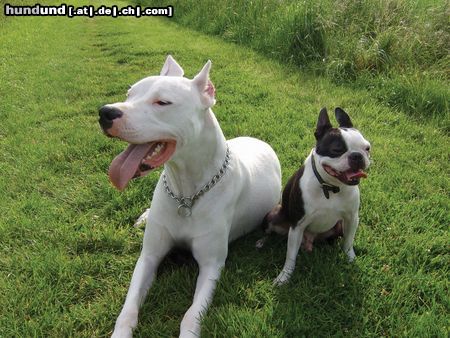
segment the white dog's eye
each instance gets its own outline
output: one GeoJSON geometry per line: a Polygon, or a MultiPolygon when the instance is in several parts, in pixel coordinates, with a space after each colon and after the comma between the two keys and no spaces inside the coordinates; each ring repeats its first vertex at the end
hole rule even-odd
{"type": "Polygon", "coordinates": [[[365,149],[366,152],[370,152],[371,147],[369,146],[368,145],[365,149]]]}
{"type": "Polygon", "coordinates": [[[166,106],[171,104],[173,103],[169,101],[157,100],[159,101],[155,101],[154,103],[160,106],[166,106]]]}

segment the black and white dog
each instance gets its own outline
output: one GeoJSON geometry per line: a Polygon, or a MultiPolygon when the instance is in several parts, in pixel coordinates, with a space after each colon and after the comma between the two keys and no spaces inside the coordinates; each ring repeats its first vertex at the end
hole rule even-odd
{"type": "Polygon", "coordinates": [[[288,281],[295,268],[296,259],[301,243],[308,251],[312,250],[313,241],[343,235],[343,249],[351,262],[355,257],[353,243],[358,223],[358,213],[360,201],[359,186],[360,179],[367,176],[364,171],[369,165],[370,144],[353,125],[347,113],[342,108],[335,108],[335,115],[340,128],[333,128],[325,107],[320,112],[315,133],[316,145],[306,159],[303,166],[291,177],[284,189],[282,196],[282,204],[275,207],[266,217],[267,225],[266,232],[288,233],[288,244],[286,261],[283,269],[273,283],[280,285],[288,281]]]}

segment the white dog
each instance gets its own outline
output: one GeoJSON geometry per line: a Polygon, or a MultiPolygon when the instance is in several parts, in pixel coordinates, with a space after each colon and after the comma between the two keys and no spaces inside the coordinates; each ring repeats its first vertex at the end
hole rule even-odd
{"type": "Polygon", "coordinates": [[[134,84],[128,92],[126,101],[103,106],[100,110],[100,124],[106,134],[130,143],[127,149],[115,158],[111,164],[109,174],[111,182],[121,191],[132,178],[143,176],[155,168],[164,165],[164,170],[155,189],[151,206],[148,212],[142,251],[135,268],[125,303],[116,323],[113,337],[131,337],[138,320],[138,311],[153,280],[159,263],[173,246],[183,246],[190,249],[199,266],[199,271],[193,303],[185,314],[180,327],[180,337],[200,336],[200,316],[211,301],[216,284],[227,256],[229,242],[253,230],[260,225],[263,218],[279,201],[281,186],[280,164],[275,153],[269,145],[257,139],[242,137],[226,141],[221,129],[211,109],[215,102],[215,88],[209,80],[210,60],[192,80],[183,77],[184,71],[172,57],[168,56],[159,76],[148,77],[134,84]]]}

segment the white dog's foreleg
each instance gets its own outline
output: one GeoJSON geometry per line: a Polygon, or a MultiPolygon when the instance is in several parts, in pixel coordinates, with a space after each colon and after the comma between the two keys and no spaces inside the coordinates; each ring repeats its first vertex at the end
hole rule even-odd
{"type": "Polygon", "coordinates": [[[356,214],[351,217],[353,218],[348,219],[344,219],[343,230],[343,234],[344,240],[342,248],[343,250],[346,254],[349,262],[352,262],[356,257],[353,247],[353,244],[355,236],[359,221],[359,217],[357,212],[356,214]]]}
{"type": "Polygon", "coordinates": [[[137,325],[139,307],[145,296],[155,277],[156,271],[158,264],[157,260],[153,257],[146,257],[141,255],[138,260],[134,270],[129,290],[122,310],[116,322],[112,337],[117,338],[132,337],[132,331],[137,325]]]}
{"type": "Polygon", "coordinates": [[[225,264],[228,248],[228,243],[225,239],[223,242],[218,243],[217,240],[211,241],[203,240],[193,244],[193,254],[199,266],[199,275],[197,280],[193,303],[185,314],[180,326],[180,337],[184,338],[191,337],[199,337],[201,330],[200,324],[201,316],[207,309],[213,297],[217,282],[220,277],[221,270],[225,264]]]}
{"type": "Polygon", "coordinates": [[[156,231],[151,231],[149,228],[145,231],[143,248],[134,270],[130,285],[123,308],[116,322],[112,338],[125,338],[132,337],[132,330],[137,326],[139,308],[144,300],[147,293],[155,278],[158,265],[162,259],[170,249],[171,245],[167,238],[163,239],[160,232],[156,231]]]}
{"type": "Polygon", "coordinates": [[[201,330],[200,325],[201,316],[204,311],[206,311],[212,299],[217,282],[220,276],[220,272],[222,267],[221,265],[213,265],[209,266],[200,267],[200,272],[197,281],[193,303],[185,314],[180,326],[180,337],[184,338],[191,337],[200,337],[201,330]]]}

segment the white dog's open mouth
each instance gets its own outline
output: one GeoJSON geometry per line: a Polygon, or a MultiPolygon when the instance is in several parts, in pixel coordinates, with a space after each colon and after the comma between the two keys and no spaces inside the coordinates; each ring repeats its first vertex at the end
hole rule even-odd
{"type": "Polygon", "coordinates": [[[350,169],[349,169],[345,171],[338,171],[330,166],[324,164],[323,167],[326,172],[330,175],[337,178],[338,179],[343,183],[349,185],[355,185],[359,184],[360,178],[366,178],[367,174],[361,169],[356,170],[350,169]]]}
{"type": "Polygon", "coordinates": [[[175,151],[176,147],[176,141],[172,140],[161,140],[143,144],[131,144],[112,161],[109,170],[109,178],[113,185],[119,190],[123,190],[131,179],[144,176],[154,169],[162,165],[169,160],[175,151]]]}

